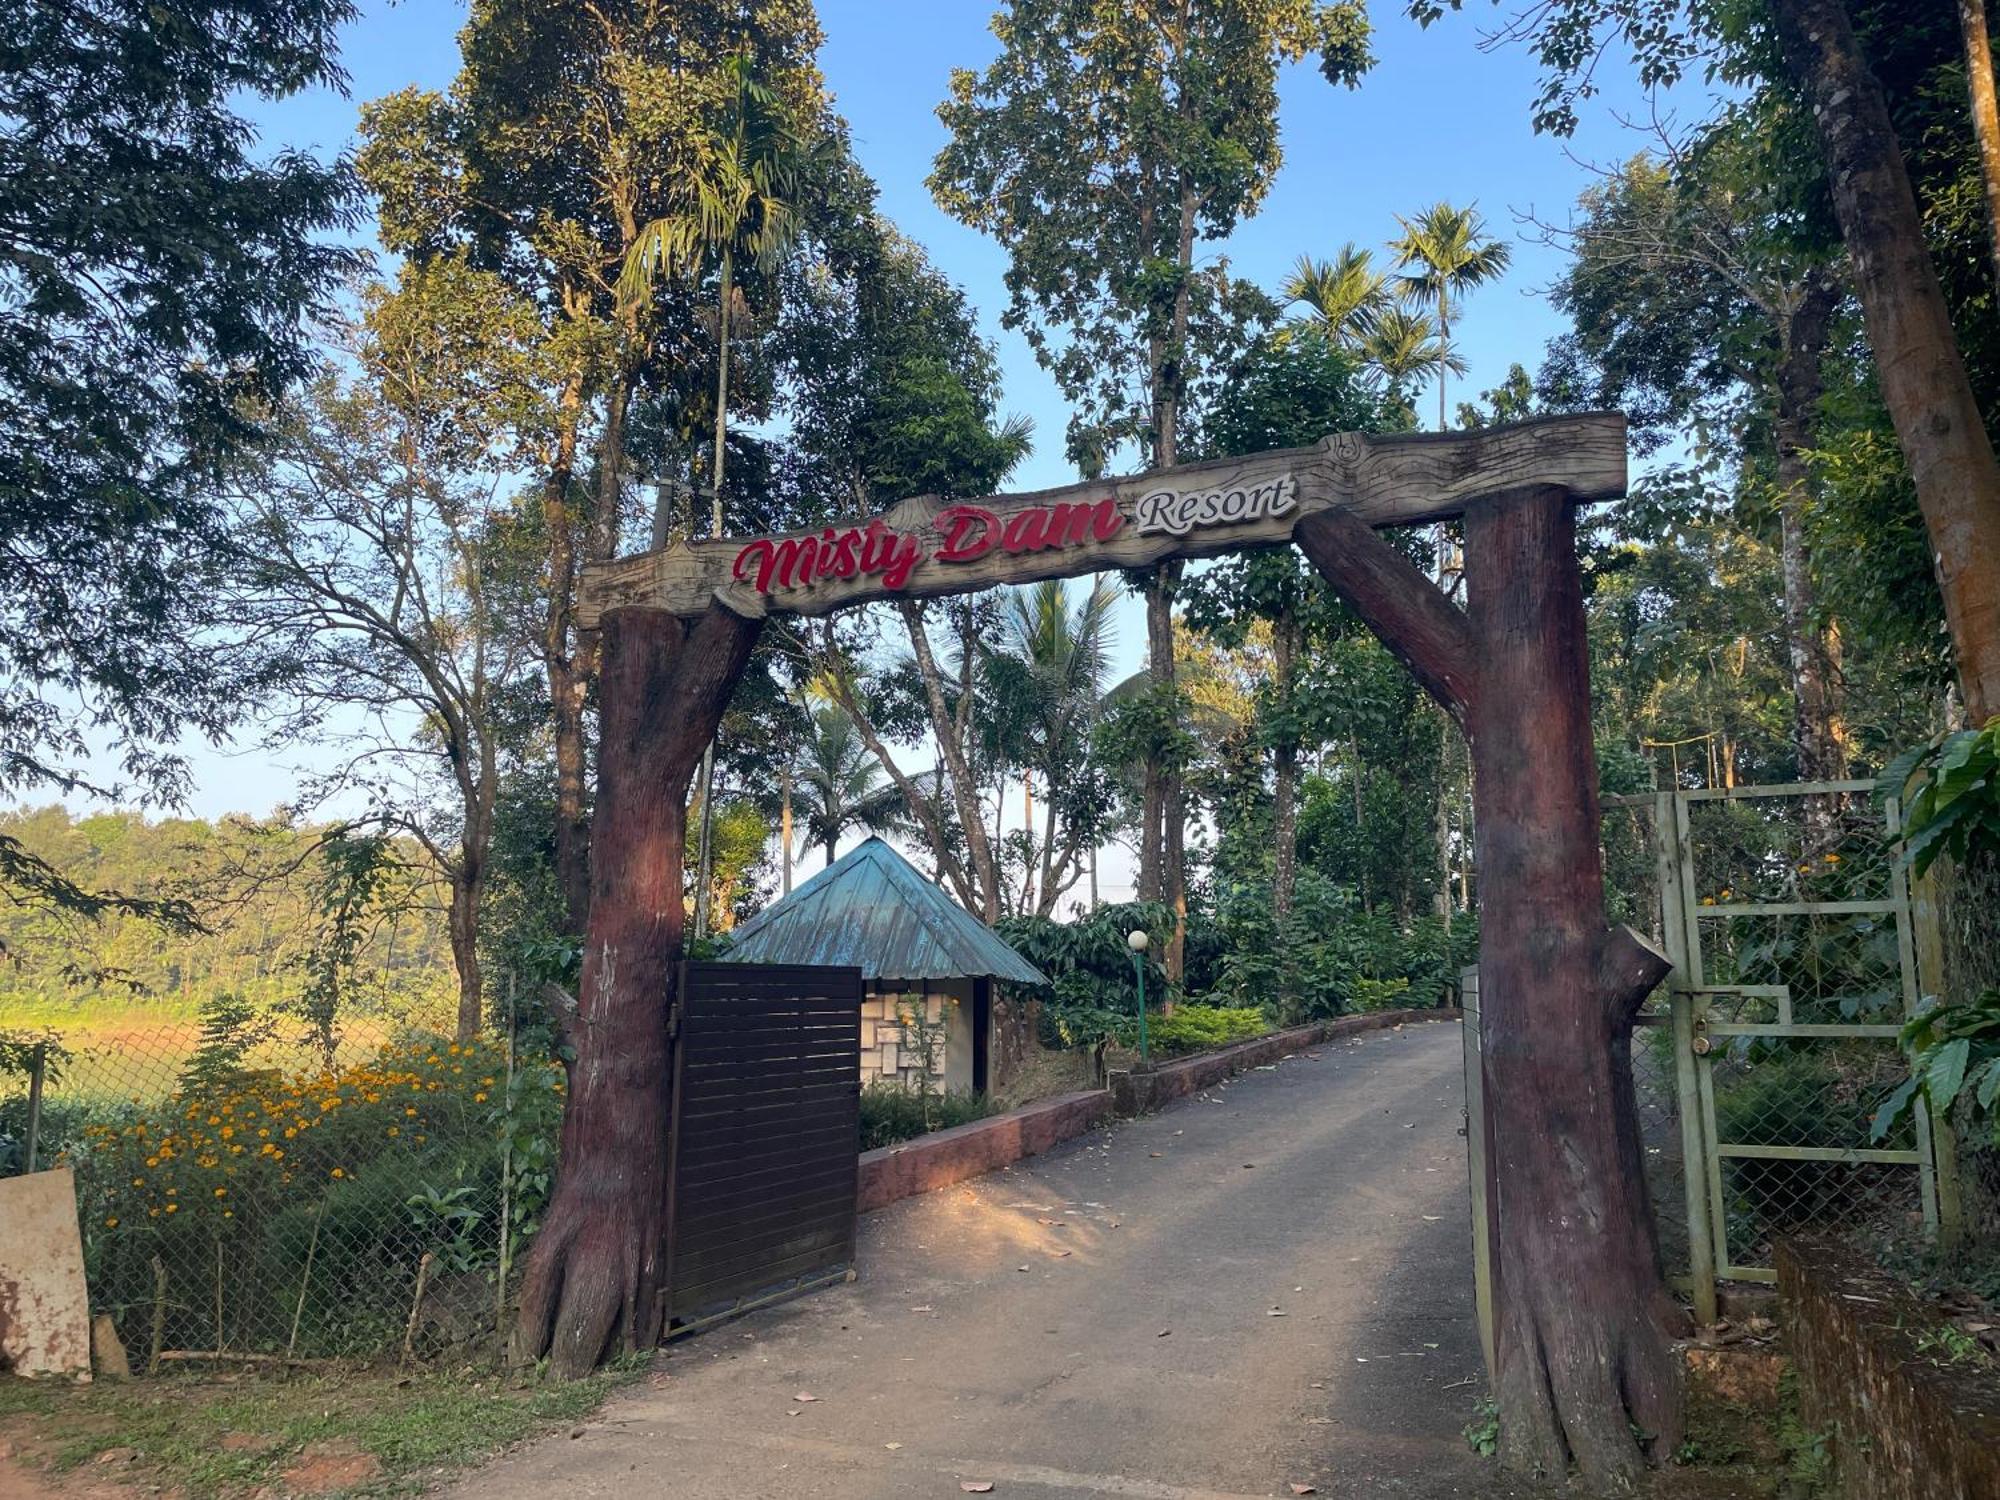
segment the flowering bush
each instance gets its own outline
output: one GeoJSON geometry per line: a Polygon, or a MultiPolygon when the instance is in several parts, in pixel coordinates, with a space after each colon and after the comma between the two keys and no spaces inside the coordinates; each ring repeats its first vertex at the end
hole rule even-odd
{"type": "Polygon", "coordinates": [[[72,1144],[95,1305],[118,1316],[128,1343],[160,1315],[167,1346],[239,1349],[289,1345],[326,1352],[355,1352],[406,1315],[416,1265],[427,1252],[456,1272],[489,1270],[500,1262],[503,1202],[510,1251],[535,1220],[547,1189],[562,1086],[561,1070],[550,1061],[515,1067],[511,1092],[502,1044],[419,1037],[385,1047],[366,1064],[315,1074],[243,1068],[192,1080],[157,1107],[134,1104],[95,1119],[72,1144]]]}

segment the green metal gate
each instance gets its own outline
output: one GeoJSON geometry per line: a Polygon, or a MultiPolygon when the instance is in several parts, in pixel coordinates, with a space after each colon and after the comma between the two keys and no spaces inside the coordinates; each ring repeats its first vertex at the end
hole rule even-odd
{"type": "MultiPolygon", "coordinates": [[[[1649,932],[1674,961],[1672,971],[1634,1025],[1632,1065],[1649,1191],[1670,1276],[1692,1299],[1698,1318],[1714,1320],[1717,1281],[1773,1282],[1772,1243],[1786,1233],[1838,1227],[1843,1233],[1905,1242],[1951,1228],[1957,1209],[1946,1172],[1941,1202],[1931,1122],[1920,1111],[1880,1144],[1869,1139],[1875,1108],[1906,1073],[1895,1042],[1903,1020],[1936,990],[1934,912],[1895,857],[1898,805],[1878,799],[1872,781],[1842,781],[1673,791],[1604,799],[1606,880],[1613,917],[1649,932]]],[[[1476,1243],[1487,1242],[1483,1120],[1470,1109],[1476,1243]]],[[[1478,1056],[1476,980],[1466,993],[1469,1094],[1478,1056]]]]}
{"type": "Polygon", "coordinates": [[[1906,1073],[1895,1043],[1902,1021],[1921,1004],[1918,916],[1893,840],[1900,809],[1865,780],[1676,791],[1608,802],[1649,812],[1656,887],[1652,927],[1674,963],[1663,1010],[1656,998],[1633,1041],[1642,1117],[1663,1095],[1669,1067],[1637,1067],[1643,1048],[1668,1059],[1687,1170],[1680,1204],[1656,1203],[1656,1213],[1686,1212],[1686,1270],[1699,1312],[1711,1314],[1714,1281],[1772,1281],[1771,1244],[1783,1233],[1832,1227],[1889,1240],[1936,1233],[1940,1214],[1930,1123],[1921,1112],[1883,1143],[1870,1141],[1870,1123],[1880,1101],[1906,1073]]]}

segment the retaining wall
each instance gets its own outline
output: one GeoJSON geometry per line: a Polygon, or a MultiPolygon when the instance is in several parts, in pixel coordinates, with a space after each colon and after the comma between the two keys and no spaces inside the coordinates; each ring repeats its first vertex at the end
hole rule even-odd
{"type": "Polygon", "coordinates": [[[1457,1020],[1461,1013],[1455,1009],[1424,1008],[1386,1011],[1342,1017],[1276,1032],[1234,1045],[1141,1070],[1112,1072],[1109,1082],[1118,1114],[1125,1117],[1146,1113],[1215,1084],[1239,1072],[1341,1037],[1422,1021],[1457,1020]]]}
{"type": "Polygon", "coordinates": [[[1969,1500],[2000,1496],[2000,1382],[1989,1371],[1951,1361],[1940,1345],[1924,1343],[1925,1332],[1944,1326],[1938,1312],[1849,1249],[1812,1242],[1779,1242],[1776,1262],[1790,1352],[1797,1374],[1801,1418],[1808,1430],[1834,1430],[1839,1494],[1847,1500],[1969,1500]]]}
{"type": "Polygon", "coordinates": [[[1009,1112],[861,1153],[859,1169],[859,1211],[867,1212],[909,1196],[937,1189],[1005,1166],[1081,1134],[1111,1114],[1111,1097],[1106,1090],[1090,1090],[1038,1101],[1009,1112]]]}

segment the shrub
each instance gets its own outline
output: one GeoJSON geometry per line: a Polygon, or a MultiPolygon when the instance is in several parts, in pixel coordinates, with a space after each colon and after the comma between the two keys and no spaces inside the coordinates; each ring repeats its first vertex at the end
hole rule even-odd
{"type": "Polygon", "coordinates": [[[1251,1039],[1264,1034],[1272,1028],[1262,1009],[1180,1002],[1170,1014],[1148,1014],[1149,1044],[1153,1050],[1168,1056],[1202,1051],[1251,1039]]]}
{"type": "Polygon", "coordinates": [[[503,1158],[508,1166],[511,1240],[517,1245],[540,1214],[560,1111],[561,1071],[551,1062],[517,1066],[510,1095],[501,1044],[417,1037],[384,1048],[368,1063],[322,1074],[234,1068],[203,1084],[196,1076],[161,1104],[120,1106],[100,1112],[71,1141],[94,1303],[115,1312],[154,1306],[154,1261],[164,1268],[168,1347],[282,1346],[295,1318],[302,1324],[302,1352],[351,1354],[378,1344],[408,1304],[416,1264],[427,1251],[454,1270],[490,1269],[499,1261],[503,1158]]]}
{"type": "Polygon", "coordinates": [[[1477,952],[1476,926],[1470,918],[1456,918],[1448,935],[1438,917],[1419,917],[1403,925],[1387,912],[1363,910],[1353,891],[1308,871],[1300,871],[1292,911],[1282,925],[1276,920],[1267,883],[1237,883],[1219,893],[1217,924],[1224,934],[1225,954],[1219,966],[1217,990],[1233,1004],[1274,1006],[1284,1021],[1317,1018],[1388,1005],[1432,1004],[1455,986],[1457,970],[1477,952]]]}
{"type": "Polygon", "coordinates": [[[1411,984],[1407,978],[1399,976],[1389,979],[1356,978],[1353,982],[1349,1008],[1358,1013],[1364,1013],[1401,1008],[1409,1004],[1411,984]]]}
{"type": "Polygon", "coordinates": [[[860,1094],[860,1147],[863,1151],[899,1143],[932,1132],[984,1118],[994,1113],[996,1108],[985,1096],[958,1092],[922,1092],[894,1082],[878,1081],[865,1085],[860,1094]]]}
{"type": "Polygon", "coordinates": [[[1166,999],[1169,988],[1159,959],[1175,927],[1172,910],[1160,903],[1128,903],[1102,906],[1081,920],[1065,923],[1042,917],[1015,917],[998,923],[997,933],[1052,979],[1048,989],[1027,991],[1040,999],[1041,1038],[1045,1045],[1092,1048],[1114,1040],[1126,1045],[1136,1045],[1137,995],[1129,933],[1136,928],[1148,932],[1150,943],[1144,959],[1146,992],[1149,1003],[1166,999]]]}

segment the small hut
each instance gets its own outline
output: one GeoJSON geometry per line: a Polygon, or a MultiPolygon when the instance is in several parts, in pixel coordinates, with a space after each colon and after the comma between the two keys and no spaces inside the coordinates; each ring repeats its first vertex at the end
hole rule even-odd
{"type": "Polygon", "coordinates": [[[863,1083],[880,1080],[920,1084],[927,1037],[934,1054],[933,1082],[949,1090],[983,1092],[1001,1080],[992,1076],[997,1024],[992,981],[1044,985],[1047,977],[987,927],[948,898],[881,839],[873,836],[734,931],[728,958],[744,962],[856,966],[867,981],[861,1019],[861,1070],[863,1083]]]}

